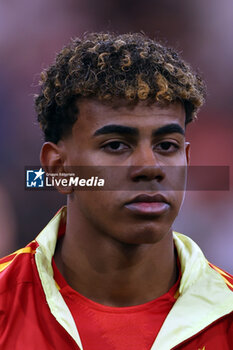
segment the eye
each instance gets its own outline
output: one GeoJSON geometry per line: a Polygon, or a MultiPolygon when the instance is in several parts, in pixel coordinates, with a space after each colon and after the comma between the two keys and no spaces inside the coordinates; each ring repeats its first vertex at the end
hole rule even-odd
{"type": "Polygon", "coordinates": [[[109,152],[114,153],[120,152],[125,150],[129,148],[129,146],[128,146],[122,142],[120,141],[112,141],[110,142],[109,142],[101,147],[103,149],[109,152]]]}
{"type": "Polygon", "coordinates": [[[179,145],[173,142],[167,141],[165,141],[160,143],[155,146],[155,150],[160,151],[158,152],[169,153],[173,153],[177,151],[179,149],[179,145]]]}

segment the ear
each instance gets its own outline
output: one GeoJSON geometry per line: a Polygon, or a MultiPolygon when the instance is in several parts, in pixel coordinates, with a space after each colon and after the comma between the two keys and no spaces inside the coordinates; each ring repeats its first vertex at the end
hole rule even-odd
{"type": "Polygon", "coordinates": [[[186,157],[187,165],[190,165],[190,147],[191,147],[189,142],[185,142],[185,149],[186,157]]]}
{"type": "MultiPolygon", "coordinates": [[[[65,173],[64,164],[65,160],[65,156],[64,147],[62,147],[62,143],[58,144],[55,144],[51,142],[45,142],[42,147],[40,154],[40,161],[42,166],[46,173],[53,173],[57,174],[61,173],[65,173]]],[[[68,187],[70,186],[65,187],[57,184],[55,185],[58,191],[63,194],[71,194],[73,191],[72,187],[68,187]]],[[[56,176],[57,179],[59,179],[59,176],[56,176]]]]}

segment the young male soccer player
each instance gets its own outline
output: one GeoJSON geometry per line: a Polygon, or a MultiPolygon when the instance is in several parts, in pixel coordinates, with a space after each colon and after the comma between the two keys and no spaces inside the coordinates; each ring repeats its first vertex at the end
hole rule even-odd
{"type": "Polygon", "coordinates": [[[9,350],[29,349],[140,350],[157,350],[182,349],[186,350],[233,349],[233,277],[207,262],[200,249],[192,240],[185,236],[172,231],[172,224],[182,204],[184,191],[177,191],[173,183],[178,179],[185,187],[185,177],[182,170],[189,162],[189,145],[185,140],[185,126],[193,120],[204,99],[203,82],[175,52],[140,34],[115,35],[111,34],[93,34],[75,40],[58,55],[56,61],[42,76],[42,89],[36,100],[38,119],[45,135],[45,141],[41,153],[41,162],[47,172],[54,171],[63,172],[76,166],[122,167],[118,174],[121,187],[114,191],[80,191],[71,187],[58,189],[68,195],[67,207],[60,210],[35,240],[24,248],[0,261],[0,349],[9,350]],[[167,168],[175,168],[171,178],[167,168]],[[172,185],[167,191],[166,183],[172,185]]]}

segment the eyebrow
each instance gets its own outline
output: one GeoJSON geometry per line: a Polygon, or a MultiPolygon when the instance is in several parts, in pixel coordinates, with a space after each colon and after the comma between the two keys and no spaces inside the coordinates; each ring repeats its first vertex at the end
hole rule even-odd
{"type": "Polygon", "coordinates": [[[176,123],[172,123],[161,127],[153,131],[152,134],[153,137],[159,136],[167,134],[178,133],[184,136],[185,135],[185,131],[180,125],[176,123]]]}
{"type": "MultiPolygon", "coordinates": [[[[101,135],[117,133],[116,134],[126,135],[139,136],[139,131],[137,128],[126,126],[114,124],[110,124],[96,130],[93,136],[97,136],[101,135]]],[[[152,135],[153,137],[174,133],[178,133],[182,135],[186,135],[184,130],[179,124],[173,123],[161,127],[157,129],[152,131],[152,135]]]]}
{"type": "Polygon", "coordinates": [[[125,135],[129,135],[138,136],[139,134],[139,132],[137,128],[130,127],[126,126],[111,124],[112,125],[107,125],[101,128],[96,130],[93,136],[95,136],[109,134],[115,133],[125,135]]]}

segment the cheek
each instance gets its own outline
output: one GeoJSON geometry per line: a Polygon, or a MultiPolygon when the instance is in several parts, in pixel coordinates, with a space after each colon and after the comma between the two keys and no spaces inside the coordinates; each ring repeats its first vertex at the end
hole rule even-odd
{"type": "Polygon", "coordinates": [[[167,192],[169,199],[170,197],[171,203],[171,214],[174,220],[176,216],[177,216],[182,205],[184,200],[185,192],[187,177],[187,169],[186,165],[183,164],[185,163],[181,163],[181,165],[177,165],[166,167],[165,171],[166,175],[163,184],[163,188],[165,193],[167,192]]]}
{"type": "MultiPolygon", "coordinates": [[[[187,167],[183,165],[175,165],[173,166],[168,166],[163,168],[165,174],[164,181],[161,183],[165,191],[169,191],[169,190],[182,193],[185,189],[186,188],[187,174],[187,167]]],[[[180,197],[181,195],[177,196],[180,197]]]]}
{"type": "Polygon", "coordinates": [[[84,216],[90,220],[96,219],[99,220],[103,217],[106,219],[111,211],[112,207],[113,200],[111,200],[112,196],[106,191],[81,191],[76,194],[76,201],[78,206],[84,215],[84,216]]]}
{"type": "Polygon", "coordinates": [[[178,212],[183,203],[185,195],[185,191],[176,191],[176,201],[178,209],[178,212]]]}

